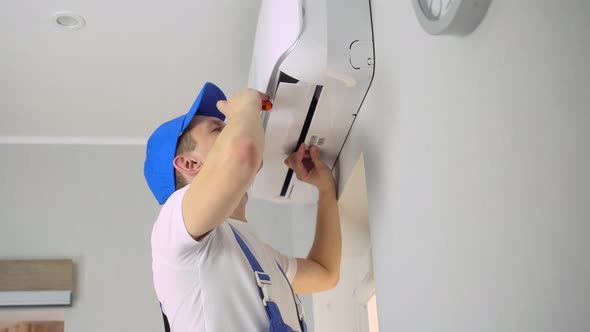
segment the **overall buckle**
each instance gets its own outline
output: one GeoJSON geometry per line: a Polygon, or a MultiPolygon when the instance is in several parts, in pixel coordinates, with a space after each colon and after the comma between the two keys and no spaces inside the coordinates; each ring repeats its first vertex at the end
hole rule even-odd
{"type": "Polygon", "coordinates": [[[257,271],[255,271],[255,275],[257,284],[258,286],[262,291],[263,297],[262,301],[263,301],[264,306],[267,306],[267,302],[273,302],[272,298],[271,297],[271,289],[272,283],[269,275],[265,273],[257,271]]]}

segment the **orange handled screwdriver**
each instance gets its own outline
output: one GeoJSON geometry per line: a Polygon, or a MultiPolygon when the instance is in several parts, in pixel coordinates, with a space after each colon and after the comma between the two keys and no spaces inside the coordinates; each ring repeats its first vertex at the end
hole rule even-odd
{"type": "Polygon", "coordinates": [[[263,100],[261,110],[264,111],[269,111],[271,110],[273,105],[272,104],[270,101],[271,100],[263,100]]]}

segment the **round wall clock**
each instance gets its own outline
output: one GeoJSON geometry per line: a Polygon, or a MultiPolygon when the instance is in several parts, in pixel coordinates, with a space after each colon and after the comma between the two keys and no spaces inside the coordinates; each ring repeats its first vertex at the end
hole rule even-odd
{"type": "Polygon", "coordinates": [[[445,34],[452,35],[465,35],[471,33],[479,25],[486,13],[491,0],[412,0],[415,12],[422,27],[429,33],[435,35],[445,34]]]}

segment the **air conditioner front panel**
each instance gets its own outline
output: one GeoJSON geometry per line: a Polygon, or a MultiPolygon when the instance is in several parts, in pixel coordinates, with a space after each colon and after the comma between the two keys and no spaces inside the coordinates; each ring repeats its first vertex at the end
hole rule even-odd
{"type": "Polygon", "coordinates": [[[334,168],[347,137],[371,84],[374,72],[374,61],[370,7],[369,0],[263,0],[259,21],[267,20],[274,24],[263,24],[259,22],[248,86],[268,93],[274,103],[273,110],[263,115],[266,133],[266,144],[264,154],[264,164],[253,184],[251,193],[253,197],[289,203],[313,203],[317,201],[317,190],[311,186],[297,180],[282,161],[296,149],[299,142],[319,146],[324,163],[334,168]],[[260,29],[273,30],[279,22],[267,16],[273,16],[272,8],[278,12],[280,6],[287,3],[291,6],[300,5],[301,24],[294,27],[301,29],[293,44],[286,48],[293,40],[294,30],[284,35],[284,42],[274,45],[270,40],[282,39],[280,34],[260,29]],[[281,54],[276,61],[265,56],[263,47],[278,49],[273,54],[281,54]]]}
{"type": "Polygon", "coordinates": [[[303,83],[292,84],[288,83],[280,83],[276,92],[272,114],[267,122],[265,148],[263,156],[263,166],[259,172],[252,186],[251,194],[255,197],[270,199],[281,199],[281,190],[289,170],[284,161],[295,149],[304,124],[308,109],[314,95],[315,85],[303,83]]]}

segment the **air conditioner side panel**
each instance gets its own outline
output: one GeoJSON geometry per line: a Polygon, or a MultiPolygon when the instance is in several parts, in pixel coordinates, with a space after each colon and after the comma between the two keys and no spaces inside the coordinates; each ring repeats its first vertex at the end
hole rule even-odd
{"type": "Polygon", "coordinates": [[[266,92],[276,66],[280,64],[281,60],[296,43],[302,32],[303,28],[303,7],[302,0],[264,0],[261,4],[258,20],[251,63],[248,82],[248,86],[259,91],[266,92]]]}

